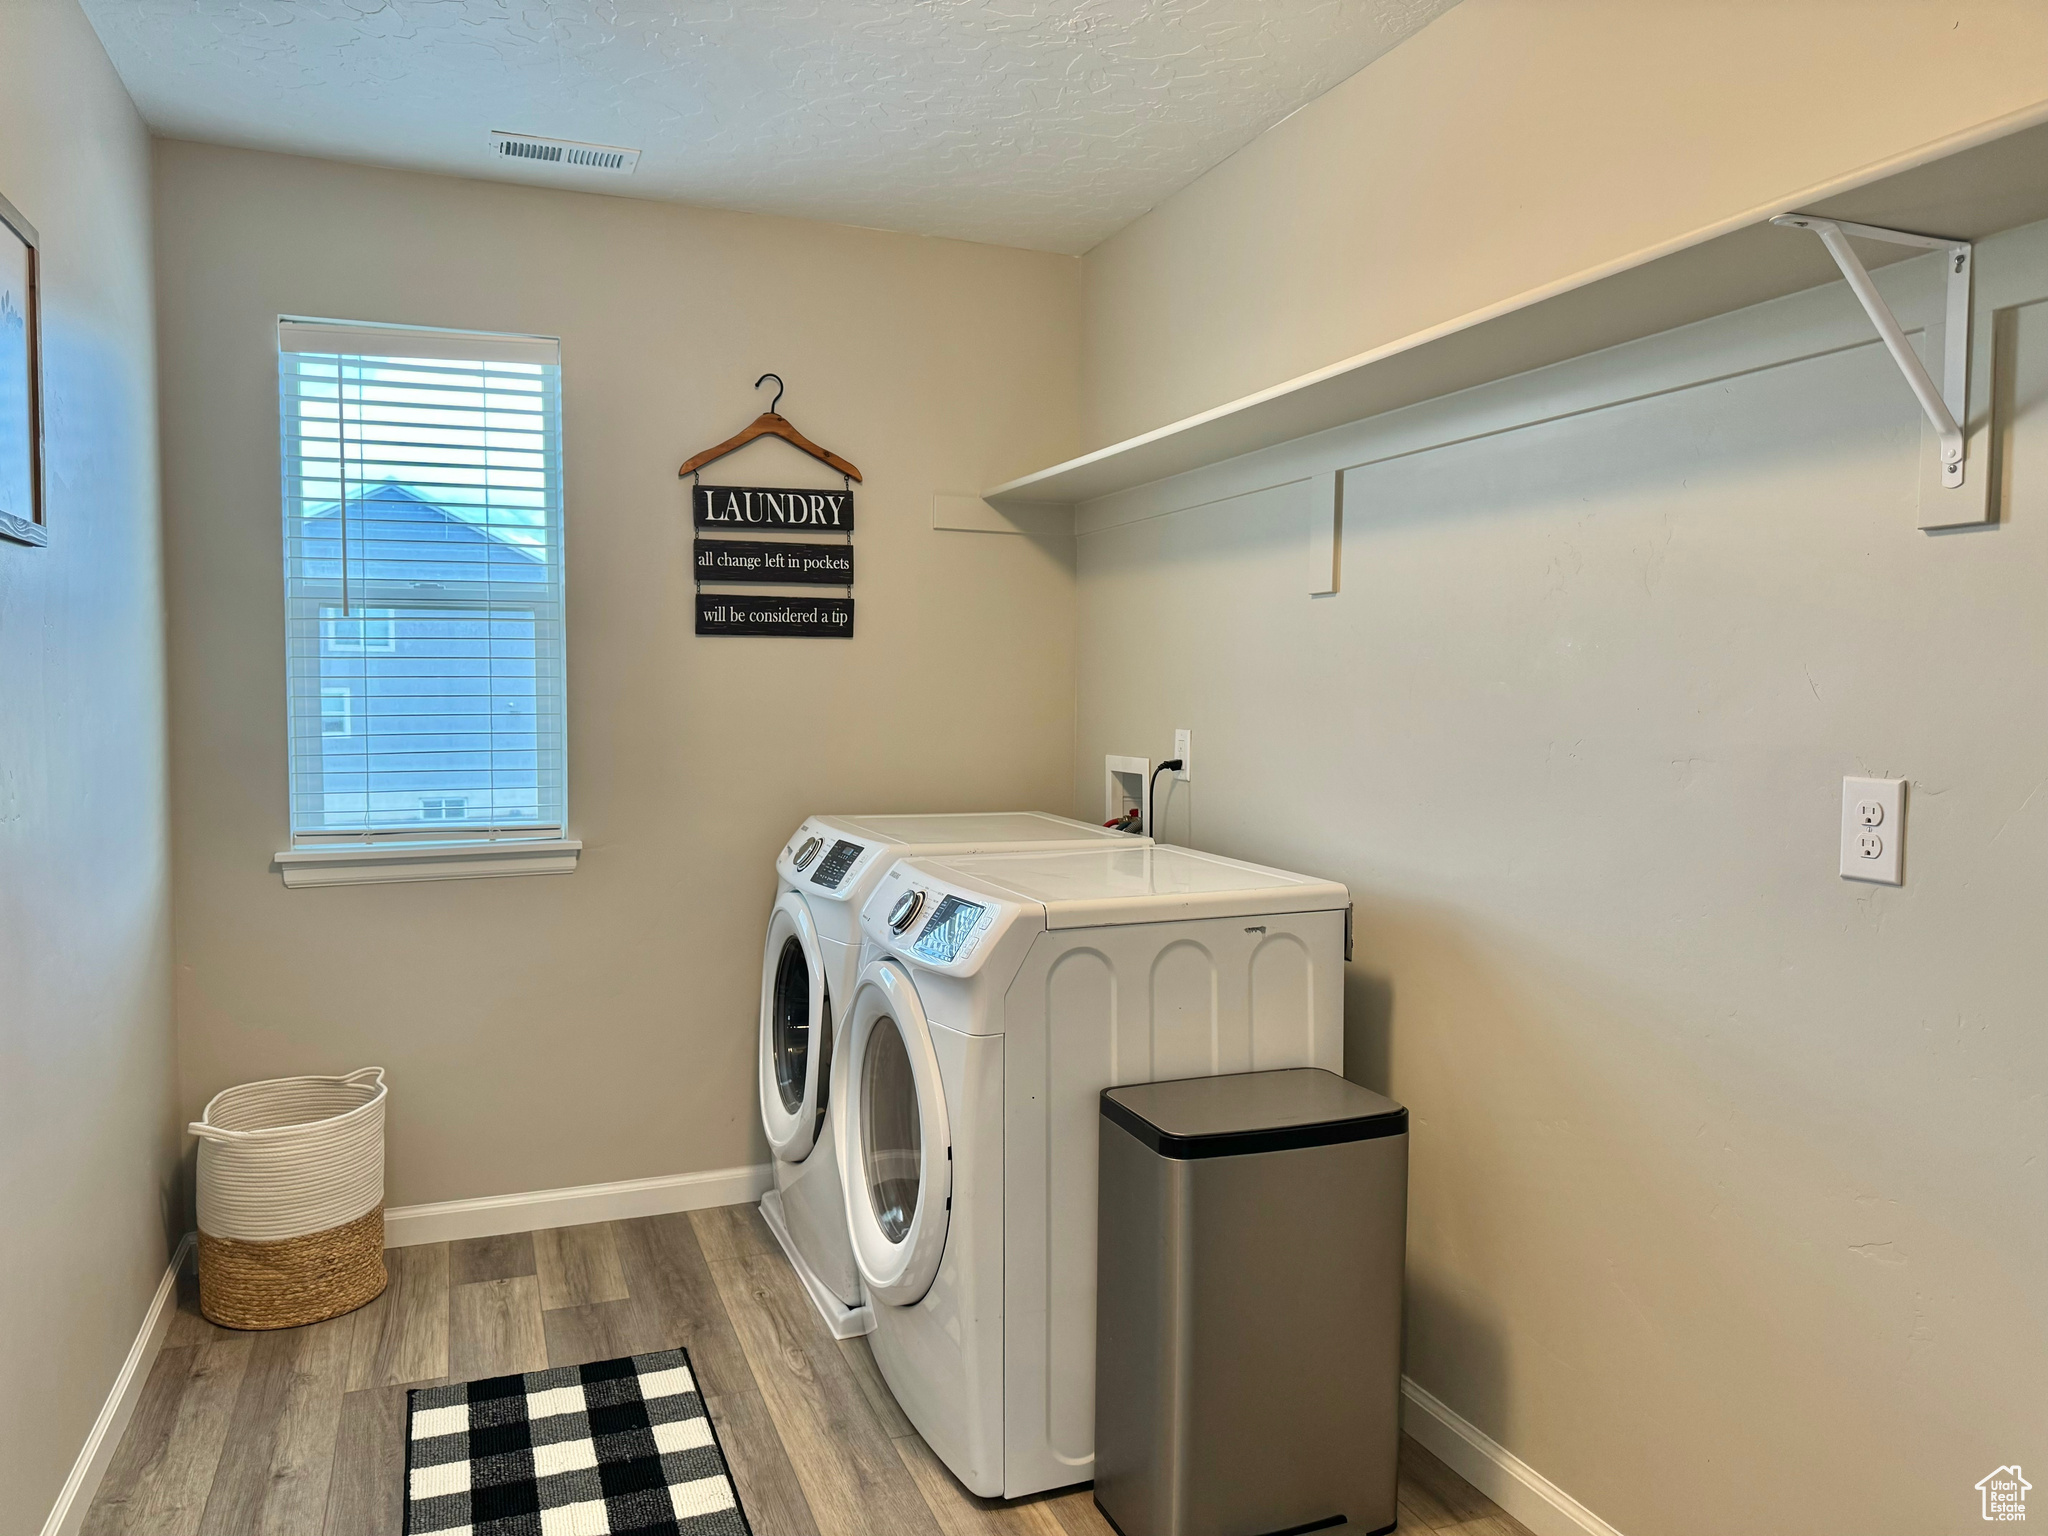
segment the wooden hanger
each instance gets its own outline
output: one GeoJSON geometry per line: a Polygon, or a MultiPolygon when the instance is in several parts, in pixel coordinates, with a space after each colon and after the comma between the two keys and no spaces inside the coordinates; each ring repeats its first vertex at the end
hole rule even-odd
{"type": "Polygon", "coordinates": [[[757,389],[768,379],[775,379],[778,388],[770,409],[729,439],[690,458],[679,468],[679,477],[689,477],[707,465],[764,436],[779,437],[854,481],[862,481],[861,472],[849,461],[809,440],[786,419],[775,411],[785,387],[777,374],[765,373],[756,382],[757,389]]]}

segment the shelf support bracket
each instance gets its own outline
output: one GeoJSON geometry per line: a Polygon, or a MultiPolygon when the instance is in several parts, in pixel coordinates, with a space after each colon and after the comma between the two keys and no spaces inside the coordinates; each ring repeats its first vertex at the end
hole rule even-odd
{"type": "Polygon", "coordinates": [[[1776,226],[1809,230],[1821,239],[1885,344],[1937,434],[1942,489],[1961,489],[1965,482],[1965,425],[1969,420],[1970,337],[1973,318],[1972,283],[1973,245],[1969,242],[1802,214],[1783,214],[1770,220],[1776,226]],[[1850,236],[1947,253],[1943,381],[1939,389],[1849,241],[1850,236]]]}

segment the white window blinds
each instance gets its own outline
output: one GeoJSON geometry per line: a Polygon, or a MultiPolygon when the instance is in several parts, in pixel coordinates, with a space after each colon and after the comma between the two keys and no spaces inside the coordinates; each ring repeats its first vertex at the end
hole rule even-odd
{"type": "Polygon", "coordinates": [[[559,836],[564,827],[566,796],[559,347],[553,339],[283,320],[279,331],[292,831],[294,843],[468,840],[559,836]]]}

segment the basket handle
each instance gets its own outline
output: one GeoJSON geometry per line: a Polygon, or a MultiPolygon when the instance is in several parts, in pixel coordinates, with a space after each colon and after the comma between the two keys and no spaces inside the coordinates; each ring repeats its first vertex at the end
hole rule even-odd
{"type": "MultiPolygon", "coordinates": [[[[187,1134],[217,1142],[228,1143],[266,1136],[276,1129],[254,1130],[234,1130],[213,1125],[204,1121],[188,1122],[187,1134]]],[[[333,1080],[352,1086],[358,1086],[373,1082],[380,1089],[385,1086],[383,1079],[384,1070],[380,1065],[360,1069],[333,1080]]]]}

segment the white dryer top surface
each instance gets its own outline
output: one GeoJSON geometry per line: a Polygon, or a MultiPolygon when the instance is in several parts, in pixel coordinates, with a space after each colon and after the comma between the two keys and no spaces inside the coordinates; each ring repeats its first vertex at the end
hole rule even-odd
{"type": "Polygon", "coordinates": [[[1343,884],[1173,846],[960,855],[916,860],[916,867],[961,890],[1042,905],[1050,930],[1212,917],[1343,910],[1351,901],[1343,884]]]}
{"type": "Polygon", "coordinates": [[[813,817],[815,823],[887,843],[939,847],[983,847],[1008,844],[1099,842],[1126,846],[1135,841],[1131,835],[1048,813],[1023,811],[1013,812],[827,816],[813,817]]]}

